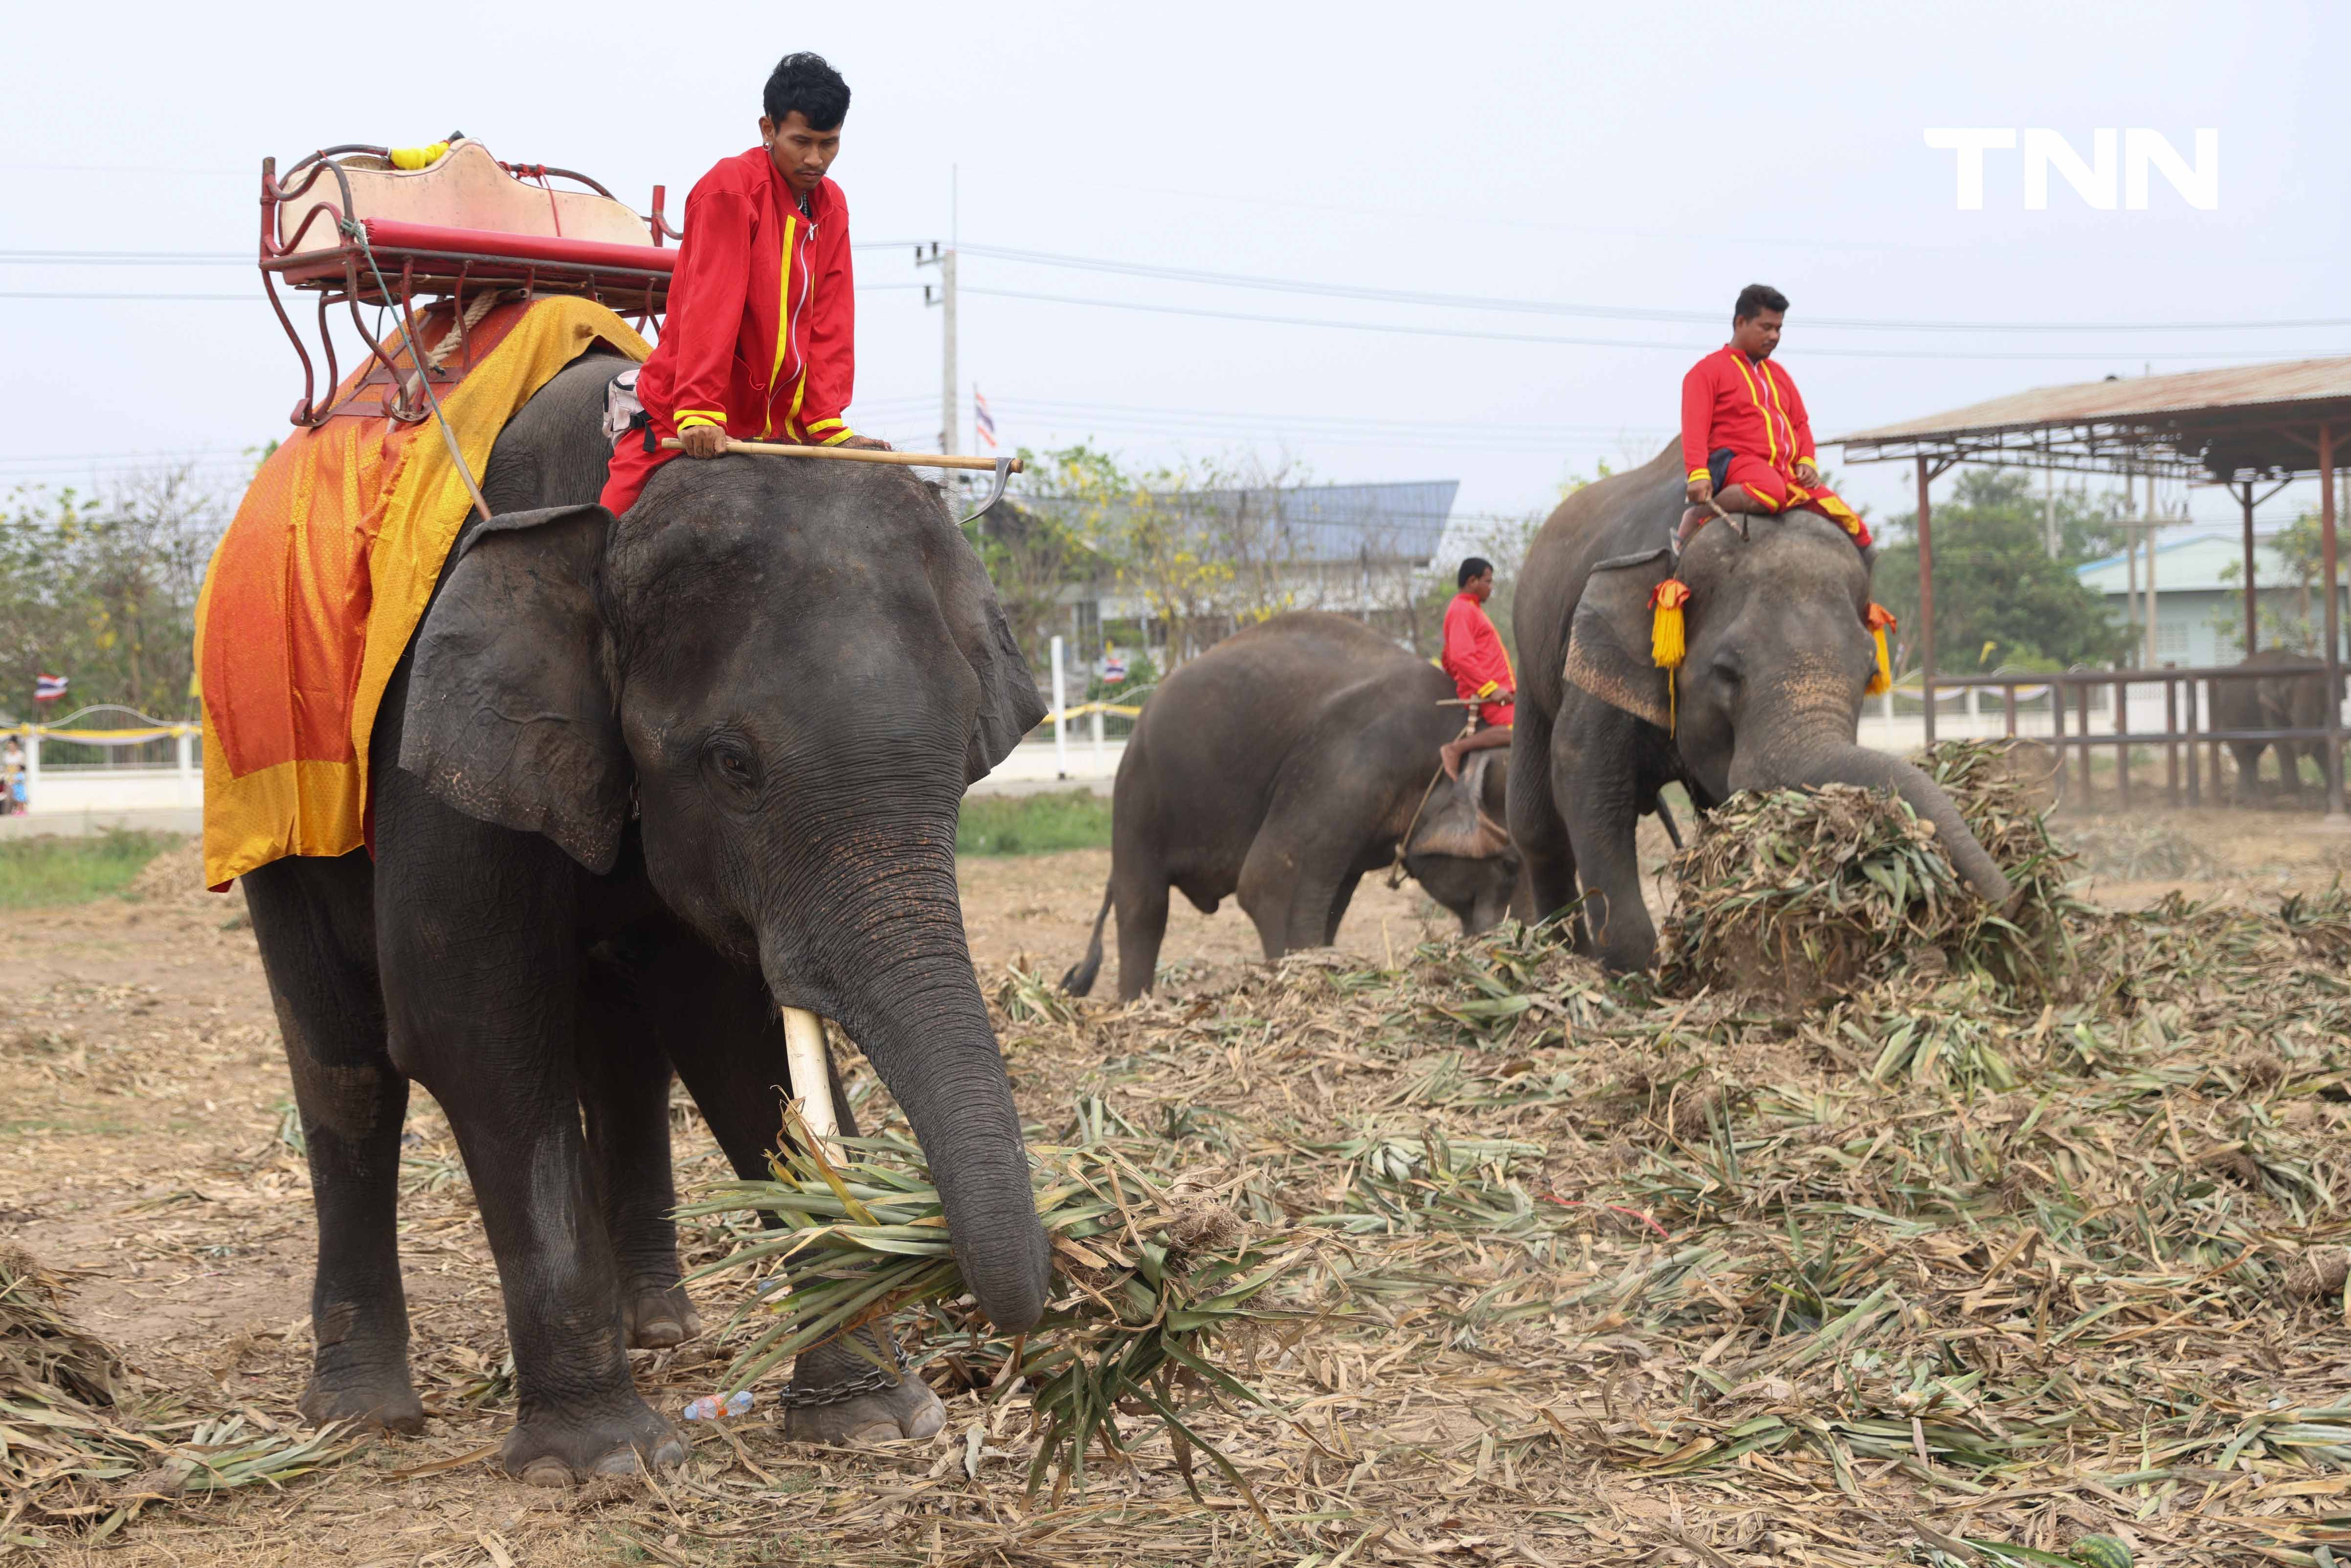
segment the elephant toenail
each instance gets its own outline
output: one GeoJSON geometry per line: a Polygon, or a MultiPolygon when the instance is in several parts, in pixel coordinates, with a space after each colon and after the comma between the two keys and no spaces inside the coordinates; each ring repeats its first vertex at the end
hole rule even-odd
{"type": "Polygon", "coordinates": [[[683,1441],[675,1437],[664,1441],[657,1449],[654,1458],[654,1465],[664,1468],[674,1468],[683,1464],[686,1457],[686,1448],[683,1441]]]}
{"type": "Polygon", "coordinates": [[[611,1451],[601,1457],[592,1467],[594,1473],[605,1475],[630,1475],[637,1473],[641,1467],[637,1454],[633,1448],[623,1447],[611,1451]]]}
{"type": "Polygon", "coordinates": [[[903,1436],[895,1421],[882,1421],[860,1427],[849,1435],[848,1441],[851,1445],[863,1447],[898,1440],[903,1436]]]}
{"type": "Polygon", "coordinates": [[[541,1457],[527,1466],[520,1478],[524,1484],[544,1488],[569,1488],[572,1483],[573,1478],[568,1466],[550,1457],[541,1457]]]}
{"type": "Polygon", "coordinates": [[[925,1408],[914,1413],[906,1425],[906,1436],[912,1438],[922,1439],[931,1437],[942,1430],[946,1423],[946,1413],[943,1406],[934,1398],[925,1408]]]}

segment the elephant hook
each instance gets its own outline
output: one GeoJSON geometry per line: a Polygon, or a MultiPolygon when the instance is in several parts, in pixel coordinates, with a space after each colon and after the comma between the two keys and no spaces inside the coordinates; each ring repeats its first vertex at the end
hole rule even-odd
{"type": "Polygon", "coordinates": [[[992,480],[988,493],[978,507],[962,519],[959,526],[967,525],[989,512],[1003,498],[1014,459],[1008,456],[998,456],[994,462],[992,480]]]}

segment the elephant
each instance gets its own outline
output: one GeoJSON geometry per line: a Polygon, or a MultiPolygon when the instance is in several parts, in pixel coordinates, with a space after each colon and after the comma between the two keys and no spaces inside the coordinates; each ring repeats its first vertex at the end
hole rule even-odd
{"type": "Polygon", "coordinates": [[[1532,541],[1513,600],[1523,670],[1510,765],[1507,822],[1526,867],[1525,906],[1535,920],[1567,913],[1577,946],[1619,972],[1655,966],[1656,933],[1642,895],[1634,832],[1637,815],[1667,782],[1680,781],[1701,813],[1740,790],[1849,783],[1896,791],[1935,827],[1959,875],[1975,892],[2004,907],[2013,896],[2007,878],[1966,827],[1951,800],[1915,766],[1856,745],[1861,705],[1876,664],[1873,639],[1865,626],[1874,556],[1829,519],[1803,510],[1703,527],[1677,561],[1669,544],[1685,500],[1679,449],[1670,446],[1645,465],[1576,491],[1559,506],[1532,541]],[[1673,674],[1654,659],[1651,591],[1670,577],[1687,586],[1685,659],[1673,674]]]}
{"type": "MultiPolygon", "coordinates": [[[[2300,728],[2323,729],[2326,723],[2326,677],[2323,670],[2308,669],[2280,674],[2216,678],[2210,683],[2210,727],[2219,731],[2300,728]]],[[[2250,804],[2259,794],[2259,766],[2263,750],[2274,748],[2279,763],[2282,792],[2290,799],[2300,799],[2299,760],[2305,756],[2324,768],[2325,744],[2324,740],[2232,741],[2225,743],[2237,762],[2236,800],[2250,804]]],[[[2254,672],[2274,665],[2307,665],[2314,656],[2280,649],[2255,652],[2237,667],[2254,672]]]]}
{"type": "MultiPolygon", "coordinates": [[[[778,1129],[778,1097],[818,1088],[788,1082],[780,1007],[837,1019],[902,1106],[939,1183],[953,1249],[980,1308],[1006,1332],[1028,1330],[1044,1308],[1050,1270],[1018,1113],[965,938],[953,857],[960,798],[1046,711],[978,559],[934,491],[903,468],[735,455],[665,465],[619,519],[596,504],[611,451],[600,431],[617,357],[591,353],[559,371],[500,433],[481,481],[491,516],[462,532],[387,691],[368,749],[373,853],[276,860],[246,877],[249,910],[284,1037],[304,1131],[319,1229],[308,1417],[417,1430],[395,1226],[402,1118],[412,1080],[431,1092],[453,1125],[496,1260],[517,1378],[517,1420],[502,1447],[508,1473],[548,1486],[682,1459],[683,1439],[632,1388],[626,1349],[678,1343],[698,1328],[678,1281],[666,1089],[675,1068],[738,1175],[758,1178],[778,1129]]],[[[834,1343],[800,1357],[785,1396],[795,1436],[820,1439],[928,1435],[945,1417],[930,1390],[834,1343]]]]}
{"type": "Polygon", "coordinates": [[[1499,749],[1474,754],[1458,783],[1439,771],[1438,748],[1462,728],[1449,678],[1358,622],[1331,612],[1293,611],[1238,632],[1168,677],[1148,702],[1123,752],[1113,786],[1112,873],[1085,956],[1062,977],[1069,994],[1089,995],[1102,963],[1104,922],[1116,908],[1122,1002],[1152,988],[1173,885],[1206,914],[1234,894],[1255,922],[1266,958],[1332,942],[1360,878],[1395,864],[1401,840],[1404,868],[1472,935],[1489,928],[1507,914],[1519,864],[1500,829],[1508,760],[1499,749]]]}

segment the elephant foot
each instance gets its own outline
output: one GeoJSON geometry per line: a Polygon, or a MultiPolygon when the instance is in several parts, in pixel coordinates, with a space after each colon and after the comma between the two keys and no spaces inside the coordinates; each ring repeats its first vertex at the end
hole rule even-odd
{"type": "Polygon", "coordinates": [[[682,1285],[643,1282],[632,1287],[624,1287],[623,1312],[626,1344],[632,1349],[669,1349],[701,1336],[705,1325],[682,1285]]]}
{"type": "Polygon", "coordinates": [[[686,1443],[677,1429],[629,1390],[611,1408],[590,1411],[538,1411],[521,1422],[504,1442],[501,1460],[509,1474],[532,1486],[567,1487],[597,1476],[634,1474],[641,1469],[674,1468],[685,1458],[686,1443]]]}
{"type": "Polygon", "coordinates": [[[942,1430],[946,1421],[943,1403],[921,1378],[908,1374],[895,1387],[871,1392],[834,1404],[789,1407],[785,1435],[793,1441],[848,1447],[862,1447],[904,1438],[928,1438],[942,1430]]]}
{"type": "Polygon", "coordinates": [[[305,1418],[319,1426],[343,1420],[365,1427],[400,1435],[417,1435],[424,1429],[424,1411],[404,1370],[364,1372],[345,1368],[318,1367],[298,1406],[305,1418]]]}

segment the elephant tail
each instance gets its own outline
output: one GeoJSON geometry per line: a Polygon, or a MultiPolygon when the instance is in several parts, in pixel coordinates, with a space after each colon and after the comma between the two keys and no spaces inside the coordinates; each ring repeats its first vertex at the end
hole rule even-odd
{"type": "Polygon", "coordinates": [[[1065,973],[1061,983],[1065,993],[1073,997],[1083,998],[1089,995],[1098,977],[1103,959],[1103,935],[1106,921],[1113,906],[1114,893],[1114,882],[1106,885],[1104,897],[1093,925],[1088,947],[1082,960],[1065,973]]]}

